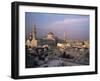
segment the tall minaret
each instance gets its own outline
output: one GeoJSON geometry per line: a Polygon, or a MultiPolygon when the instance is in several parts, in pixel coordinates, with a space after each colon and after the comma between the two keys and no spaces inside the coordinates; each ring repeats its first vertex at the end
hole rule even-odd
{"type": "Polygon", "coordinates": [[[32,36],[31,47],[37,47],[38,43],[38,42],[36,38],[36,32],[37,34],[36,29],[36,25],[34,23],[32,30],[32,36]]]}
{"type": "Polygon", "coordinates": [[[36,40],[36,32],[37,34],[36,29],[36,25],[35,24],[33,25],[32,36],[33,40],[36,40]]]}
{"type": "Polygon", "coordinates": [[[66,41],[66,32],[64,32],[64,41],[66,41]]]}

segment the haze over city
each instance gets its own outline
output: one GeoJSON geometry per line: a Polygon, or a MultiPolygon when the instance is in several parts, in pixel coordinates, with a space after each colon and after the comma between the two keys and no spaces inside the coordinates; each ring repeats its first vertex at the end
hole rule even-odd
{"type": "Polygon", "coordinates": [[[26,37],[32,30],[32,28],[34,24],[36,25],[37,33],[37,37],[40,38],[45,37],[43,36],[47,35],[48,32],[53,32],[55,36],[56,36],[61,39],[64,39],[64,32],[66,32],[67,38],[67,39],[78,40],[89,40],[89,16],[87,15],[82,15],[66,14],[61,14],[45,13],[40,13],[26,12],[25,15],[25,25],[26,29],[25,27],[26,37]]]}
{"type": "Polygon", "coordinates": [[[26,12],[25,15],[25,26],[26,32],[25,37],[26,37],[25,41],[26,55],[26,68],[46,67],[52,67],[69,66],[76,66],[85,65],[89,65],[89,46],[90,48],[89,39],[89,17],[88,15],[84,15],[66,14],[62,14],[44,13],[38,13],[26,12]]]}

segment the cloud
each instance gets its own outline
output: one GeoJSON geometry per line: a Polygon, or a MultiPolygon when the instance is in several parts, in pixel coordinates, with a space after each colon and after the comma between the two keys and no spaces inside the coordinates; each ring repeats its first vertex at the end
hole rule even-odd
{"type": "Polygon", "coordinates": [[[61,21],[57,21],[51,24],[53,25],[50,26],[54,26],[59,25],[57,26],[61,25],[59,26],[64,25],[70,25],[77,24],[81,24],[87,22],[88,22],[88,18],[84,18],[80,19],[81,18],[75,19],[76,18],[72,19],[65,19],[61,21]]]}
{"type": "Polygon", "coordinates": [[[54,22],[50,22],[50,24],[46,25],[44,28],[40,27],[43,29],[38,29],[38,30],[40,37],[44,36],[49,32],[53,32],[55,35],[56,36],[59,38],[62,38],[63,40],[64,34],[65,31],[67,34],[67,38],[72,39],[76,39],[74,38],[79,39],[88,39],[89,37],[88,38],[89,34],[88,31],[89,33],[89,18],[74,18],[68,19],[70,18],[66,18],[62,20],[58,20],[54,22]]]}
{"type": "Polygon", "coordinates": [[[67,18],[61,21],[60,19],[60,21],[56,21],[52,23],[47,27],[49,32],[50,31],[51,31],[57,35],[57,36],[62,37],[65,31],[66,32],[67,32],[70,39],[70,37],[73,38],[82,38],[83,36],[83,39],[85,35],[85,37],[88,36],[89,26],[89,19],[87,18],[73,18],[69,19],[67,18]]]}
{"type": "Polygon", "coordinates": [[[85,25],[89,24],[89,19],[87,18],[69,18],[71,19],[67,18],[59,21],[56,21],[52,23],[51,22],[49,26],[48,24],[48,29],[52,31],[57,31],[55,30],[61,31],[68,30],[72,30],[74,28],[73,32],[74,31],[76,31],[74,30],[78,31],[78,29],[82,29],[83,25],[85,28],[85,25]]]}

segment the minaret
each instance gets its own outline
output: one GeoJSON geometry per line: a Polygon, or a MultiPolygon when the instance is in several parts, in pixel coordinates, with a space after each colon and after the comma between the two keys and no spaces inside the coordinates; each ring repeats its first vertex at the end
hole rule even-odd
{"type": "Polygon", "coordinates": [[[36,25],[33,25],[32,34],[32,36],[31,47],[37,47],[38,43],[37,39],[36,38],[36,32],[37,34],[36,29],[36,25]]]}
{"type": "Polygon", "coordinates": [[[33,25],[32,36],[33,40],[36,40],[36,25],[35,24],[33,25]]]}
{"type": "Polygon", "coordinates": [[[64,41],[66,41],[66,32],[64,32],[64,41]]]}

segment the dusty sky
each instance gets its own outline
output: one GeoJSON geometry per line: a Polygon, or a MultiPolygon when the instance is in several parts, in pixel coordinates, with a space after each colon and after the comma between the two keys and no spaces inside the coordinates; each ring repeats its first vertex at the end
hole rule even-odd
{"type": "Polygon", "coordinates": [[[87,15],[82,15],[66,14],[61,14],[45,13],[40,13],[26,12],[25,15],[25,31],[27,36],[32,30],[32,26],[33,27],[35,23],[37,31],[37,36],[38,38],[42,38],[47,35],[48,32],[53,32],[55,36],[57,36],[59,38],[64,39],[64,32],[66,32],[66,37],[67,39],[82,40],[89,40],[89,16],[87,15]]]}

